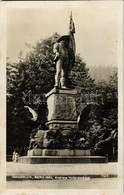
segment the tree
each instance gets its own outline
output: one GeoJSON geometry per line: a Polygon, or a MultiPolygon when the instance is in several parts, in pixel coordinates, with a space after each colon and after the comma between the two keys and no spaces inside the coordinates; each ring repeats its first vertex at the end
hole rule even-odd
{"type": "Polygon", "coordinates": [[[115,69],[112,76],[111,75],[108,83],[104,82],[101,82],[96,85],[96,89],[99,93],[100,94],[101,93],[103,99],[103,103],[99,105],[97,112],[95,110],[96,119],[98,124],[96,126],[100,125],[101,126],[98,132],[94,131],[93,132],[91,128],[91,140],[95,139],[95,141],[92,146],[94,149],[95,147],[96,154],[101,155],[108,155],[108,158],[111,160],[115,159],[116,160],[117,160],[118,146],[117,148],[118,138],[118,91],[117,87],[118,83],[117,73],[117,69],[115,69]]]}

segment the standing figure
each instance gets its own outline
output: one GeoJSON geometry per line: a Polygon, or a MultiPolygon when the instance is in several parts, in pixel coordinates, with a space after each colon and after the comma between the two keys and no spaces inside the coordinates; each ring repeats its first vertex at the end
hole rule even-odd
{"type": "Polygon", "coordinates": [[[15,149],[13,153],[12,159],[14,163],[18,162],[19,155],[17,151],[15,149]]]}
{"type": "Polygon", "coordinates": [[[68,45],[69,40],[69,36],[67,35],[60,37],[56,43],[54,44],[53,51],[55,54],[54,63],[56,63],[56,67],[55,82],[55,87],[57,87],[66,88],[67,84],[67,77],[69,72],[70,66],[70,57],[68,45]]]}
{"type": "Polygon", "coordinates": [[[53,51],[55,54],[54,62],[56,65],[55,83],[55,87],[66,88],[67,88],[67,81],[69,72],[73,66],[74,65],[75,57],[75,50],[76,46],[75,45],[75,41],[74,37],[75,29],[74,23],[72,18],[72,14],[71,12],[70,19],[69,30],[69,34],[67,35],[61,36],[55,44],[54,43],[53,51]]]}

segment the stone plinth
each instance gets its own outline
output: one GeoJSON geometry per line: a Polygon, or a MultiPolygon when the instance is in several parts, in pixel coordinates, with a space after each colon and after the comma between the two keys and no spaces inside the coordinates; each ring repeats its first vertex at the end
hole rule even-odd
{"type": "Polygon", "coordinates": [[[75,164],[90,163],[108,163],[108,159],[106,157],[98,156],[25,156],[23,157],[19,157],[18,163],[19,161],[19,163],[36,164],[44,164],[48,163],[53,164],[68,164],[73,163],[71,164],[77,163],[75,164]]]}
{"type": "Polygon", "coordinates": [[[77,149],[40,149],[36,148],[36,149],[29,150],[27,156],[90,156],[91,154],[90,150],[86,149],[86,150],[81,149],[83,150],[77,149]]]}
{"type": "Polygon", "coordinates": [[[55,88],[50,91],[50,92],[46,94],[48,109],[48,122],[46,123],[49,127],[49,129],[70,129],[77,128],[77,118],[76,105],[75,100],[76,90],[62,89],[55,89],[55,88]]]}

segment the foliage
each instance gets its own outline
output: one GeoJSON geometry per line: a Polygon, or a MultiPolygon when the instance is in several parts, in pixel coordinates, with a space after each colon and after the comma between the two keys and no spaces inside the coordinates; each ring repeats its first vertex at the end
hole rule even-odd
{"type": "Polygon", "coordinates": [[[95,120],[91,126],[90,127],[91,139],[91,143],[92,147],[96,152],[96,154],[100,155],[108,155],[109,159],[112,159],[113,157],[117,159],[117,148],[118,142],[117,144],[118,130],[118,91],[117,86],[118,84],[117,71],[116,69],[113,73],[113,76],[110,76],[110,79],[108,84],[104,82],[100,83],[97,84],[96,88],[102,96],[103,103],[98,105],[97,108],[94,113],[94,120],[95,120]]]}

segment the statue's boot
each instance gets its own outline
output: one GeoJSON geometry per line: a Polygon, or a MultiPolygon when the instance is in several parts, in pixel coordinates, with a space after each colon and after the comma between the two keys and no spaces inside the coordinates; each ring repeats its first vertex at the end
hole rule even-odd
{"type": "Polygon", "coordinates": [[[60,85],[59,82],[60,79],[58,75],[55,75],[55,83],[54,87],[57,88],[59,88],[60,85]]]}
{"type": "Polygon", "coordinates": [[[62,77],[60,80],[61,84],[61,88],[66,89],[67,88],[65,82],[66,81],[65,78],[62,77]]]}

